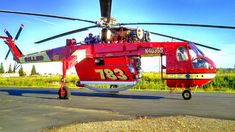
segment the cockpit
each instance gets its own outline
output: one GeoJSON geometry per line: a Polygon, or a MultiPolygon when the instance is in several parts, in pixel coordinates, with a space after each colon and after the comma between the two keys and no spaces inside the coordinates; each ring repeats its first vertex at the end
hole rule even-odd
{"type": "Polygon", "coordinates": [[[212,68],[212,67],[208,61],[209,60],[205,57],[204,53],[193,44],[192,43],[189,45],[189,49],[190,59],[191,59],[193,68],[205,68],[209,69],[212,68]]]}
{"type": "Polygon", "coordinates": [[[184,62],[191,61],[192,63],[192,68],[196,69],[203,68],[209,69],[213,69],[213,67],[215,67],[214,63],[210,59],[205,56],[203,52],[199,49],[192,43],[190,43],[188,47],[184,46],[180,46],[178,47],[176,53],[178,63],[179,62],[184,62]]]}

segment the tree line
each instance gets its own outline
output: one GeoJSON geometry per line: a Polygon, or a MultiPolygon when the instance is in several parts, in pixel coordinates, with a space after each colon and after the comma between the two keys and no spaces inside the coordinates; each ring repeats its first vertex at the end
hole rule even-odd
{"type": "MultiPolygon", "coordinates": [[[[9,73],[15,73],[17,72],[13,70],[15,69],[12,69],[11,63],[9,66],[7,71],[6,72],[3,64],[2,62],[0,65],[0,74],[9,73]]],[[[22,64],[18,72],[19,74],[19,76],[25,76],[26,74],[24,70],[22,64]]],[[[33,65],[31,70],[31,74],[29,75],[38,75],[38,73],[37,73],[35,65],[33,65]]]]}

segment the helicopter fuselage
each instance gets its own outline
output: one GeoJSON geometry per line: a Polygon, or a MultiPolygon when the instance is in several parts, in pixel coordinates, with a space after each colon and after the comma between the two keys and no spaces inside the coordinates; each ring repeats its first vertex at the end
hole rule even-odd
{"type": "MultiPolygon", "coordinates": [[[[75,39],[68,39],[66,46],[60,47],[26,55],[17,55],[21,57],[13,56],[21,63],[35,63],[46,62],[63,61],[63,72],[66,76],[66,70],[75,65],[75,67],[80,80],[79,84],[101,84],[120,85],[118,84],[134,85],[138,83],[142,76],[141,73],[141,62],[140,58],[144,56],[155,56],[166,57],[166,66],[161,66],[166,73],[161,77],[166,81],[168,87],[179,87],[186,88],[198,86],[202,86],[211,81],[215,77],[216,69],[215,65],[212,60],[204,56],[196,46],[190,43],[184,42],[147,42],[137,41],[130,43],[126,42],[114,43],[81,44],[77,45],[75,39]],[[185,55],[188,57],[184,60],[179,60],[177,51],[183,47],[185,50],[185,55]]],[[[14,43],[9,39],[3,38],[7,43],[9,47],[13,47],[12,51],[16,51],[16,53],[20,53],[16,47],[14,48],[14,43]]]]}

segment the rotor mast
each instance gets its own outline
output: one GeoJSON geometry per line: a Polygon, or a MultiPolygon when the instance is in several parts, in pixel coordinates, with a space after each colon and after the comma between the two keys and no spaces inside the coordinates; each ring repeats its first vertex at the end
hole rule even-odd
{"type": "Polygon", "coordinates": [[[111,16],[112,0],[100,0],[100,4],[101,18],[99,22],[98,23],[99,26],[103,28],[110,28],[116,25],[117,25],[116,20],[116,19],[111,17],[111,16]]]}

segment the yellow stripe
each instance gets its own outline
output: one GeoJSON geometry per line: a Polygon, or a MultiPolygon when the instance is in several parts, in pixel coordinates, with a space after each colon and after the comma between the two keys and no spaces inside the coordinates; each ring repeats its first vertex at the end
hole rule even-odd
{"type": "Polygon", "coordinates": [[[166,78],[164,79],[212,79],[217,75],[214,73],[208,73],[206,74],[166,74],[166,78]]]}

